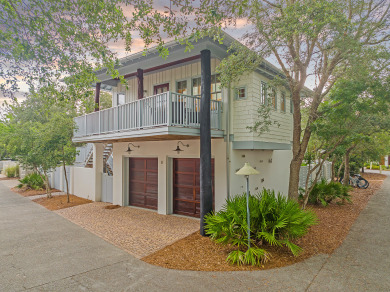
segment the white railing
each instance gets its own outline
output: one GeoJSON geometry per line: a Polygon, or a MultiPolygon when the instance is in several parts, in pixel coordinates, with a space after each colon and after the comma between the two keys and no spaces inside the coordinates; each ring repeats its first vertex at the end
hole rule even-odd
{"type": "MultiPolygon", "coordinates": [[[[200,98],[171,92],[166,92],[115,107],[75,118],[77,129],[73,137],[80,137],[93,135],[110,133],[118,131],[136,130],[141,129],[162,126],[200,127],[200,98]]],[[[221,101],[211,100],[211,129],[221,129],[221,101]]]]}
{"type": "Polygon", "coordinates": [[[77,166],[81,166],[84,167],[92,154],[93,148],[93,143],[87,143],[87,144],[81,147],[77,147],[78,154],[76,156],[75,163],[73,163],[77,166]]]}

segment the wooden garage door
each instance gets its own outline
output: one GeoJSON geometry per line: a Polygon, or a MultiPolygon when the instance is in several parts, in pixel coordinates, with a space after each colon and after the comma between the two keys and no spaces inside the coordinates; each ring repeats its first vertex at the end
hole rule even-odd
{"type": "MultiPolygon", "coordinates": [[[[200,159],[181,158],[179,159],[174,159],[173,164],[173,212],[177,214],[196,217],[200,217],[200,159]]],[[[213,200],[213,206],[214,204],[214,159],[212,159],[212,178],[213,200]]]]}
{"type": "Polygon", "coordinates": [[[129,158],[129,205],[152,209],[157,209],[158,195],[158,158],[129,158]]]}

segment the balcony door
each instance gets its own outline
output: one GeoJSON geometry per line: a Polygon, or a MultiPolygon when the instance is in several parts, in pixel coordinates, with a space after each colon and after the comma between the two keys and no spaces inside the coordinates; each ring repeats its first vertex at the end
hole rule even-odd
{"type": "Polygon", "coordinates": [[[154,87],[154,95],[159,94],[169,91],[169,83],[164,83],[166,84],[156,85],[154,87]]]}

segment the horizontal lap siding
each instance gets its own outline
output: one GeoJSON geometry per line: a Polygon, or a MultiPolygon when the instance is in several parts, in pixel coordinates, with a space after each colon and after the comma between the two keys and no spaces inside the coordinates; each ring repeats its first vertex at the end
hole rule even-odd
{"type": "Polygon", "coordinates": [[[235,141],[258,141],[282,143],[289,143],[292,139],[292,115],[290,112],[290,102],[288,90],[283,90],[286,94],[286,112],[281,112],[280,108],[281,104],[281,90],[277,88],[277,110],[271,110],[271,120],[280,124],[280,126],[273,124],[269,126],[270,131],[264,133],[260,136],[256,133],[251,133],[247,127],[253,126],[259,118],[257,111],[261,104],[260,102],[261,82],[262,80],[268,84],[271,82],[261,75],[255,72],[252,72],[235,84],[234,87],[244,86],[245,84],[247,91],[247,99],[245,100],[236,101],[234,92],[232,93],[234,102],[233,101],[234,123],[233,128],[235,141]]]}

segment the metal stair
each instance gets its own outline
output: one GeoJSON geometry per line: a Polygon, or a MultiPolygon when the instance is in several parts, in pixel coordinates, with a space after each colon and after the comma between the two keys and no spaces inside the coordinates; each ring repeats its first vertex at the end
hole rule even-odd
{"type": "MultiPolygon", "coordinates": [[[[103,158],[103,172],[108,174],[110,176],[114,175],[113,174],[113,155],[112,153],[113,149],[113,145],[110,143],[104,145],[103,158]]],[[[83,165],[79,165],[87,168],[92,168],[93,166],[93,145],[94,144],[90,143],[83,147],[85,147],[84,154],[85,152],[85,159],[83,165]]]]}
{"type": "Polygon", "coordinates": [[[105,148],[103,152],[103,163],[104,167],[103,168],[103,172],[109,174],[107,175],[112,176],[113,174],[113,162],[112,151],[113,145],[109,143],[107,144],[105,144],[105,148]]]}

